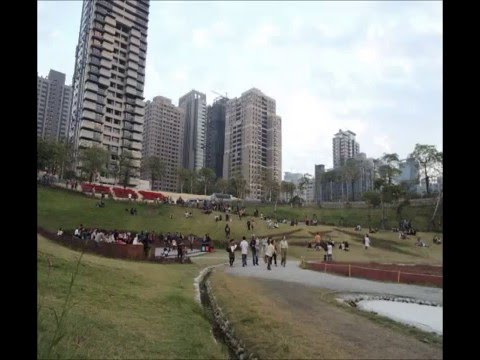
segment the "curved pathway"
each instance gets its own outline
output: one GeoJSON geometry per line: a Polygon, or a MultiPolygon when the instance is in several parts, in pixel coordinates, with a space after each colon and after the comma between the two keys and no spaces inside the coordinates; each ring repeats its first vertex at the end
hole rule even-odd
{"type": "Polygon", "coordinates": [[[300,268],[300,261],[290,260],[285,268],[280,266],[280,261],[278,260],[278,267],[272,266],[272,270],[268,271],[266,266],[261,258],[262,263],[258,266],[252,266],[250,258],[247,267],[241,267],[241,259],[237,258],[233,267],[225,266],[225,272],[232,275],[284,281],[298,283],[308,286],[318,287],[338,291],[372,294],[380,294],[409,297],[432,302],[443,305],[443,289],[413,285],[389,283],[356,278],[351,278],[300,268]]]}

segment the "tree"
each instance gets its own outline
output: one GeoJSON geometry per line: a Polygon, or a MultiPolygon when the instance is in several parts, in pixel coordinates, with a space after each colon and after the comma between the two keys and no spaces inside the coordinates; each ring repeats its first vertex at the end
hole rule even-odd
{"type": "MultiPolygon", "coordinates": [[[[358,162],[354,159],[350,158],[346,160],[345,164],[342,169],[346,182],[351,183],[352,191],[352,201],[355,201],[355,191],[354,189],[355,181],[359,178],[360,174],[359,166],[358,162]]],[[[346,189],[347,187],[347,202],[348,200],[348,185],[347,183],[346,189]]]]}
{"type": "Polygon", "coordinates": [[[290,198],[290,200],[293,198],[293,194],[296,188],[295,184],[291,182],[283,181],[282,180],[281,187],[281,191],[285,193],[286,194],[287,202],[290,198]],[[287,195],[290,195],[288,199],[287,195]]]}
{"type": "Polygon", "coordinates": [[[222,178],[218,178],[216,182],[216,186],[215,186],[217,190],[221,193],[226,193],[228,189],[228,182],[226,179],[222,178]]]}
{"type": "Polygon", "coordinates": [[[312,175],[305,173],[300,179],[298,184],[298,188],[304,197],[305,201],[306,199],[305,190],[312,182],[312,175]]]}
{"type": "Polygon", "coordinates": [[[60,179],[62,178],[66,168],[73,163],[73,149],[70,143],[66,142],[58,142],[54,140],[37,138],[37,171],[44,170],[52,174],[58,174],[60,179]]]}
{"type": "Polygon", "coordinates": [[[178,168],[177,171],[178,178],[180,186],[180,192],[183,193],[183,187],[185,183],[189,176],[189,170],[184,168],[178,168]]]}
{"type": "Polygon", "coordinates": [[[204,195],[207,195],[207,187],[212,183],[215,181],[216,175],[214,170],[210,168],[203,168],[199,170],[198,174],[198,178],[201,184],[203,185],[204,189],[204,195]]]}
{"type": "Polygon", "coordinates": [[[371,191],[366,191],[368,192],[364,192],[362,196],[364,201],[366,201],[370,206],[374,208],[380,205],[381,201],[379,192],[371,191]]]}
{"type": "Polygon", "coordinates": [[[93,182],[95,176],[107,170],[107,164],[109,156],[108,151],[103,148],[96,146],[91,147],[80,149],[80,156],[81,168],[84,172],[88,174],[89,182],[93,182]]]}
{"type": "Polygon", "coordinates": [[[143,171],[150,175],[151,185],[151,189],[160,190],[155,188],[155,181],[162,179],[164,175],[166,166],[164,162],[160,158],[156,156],[150,156],[143,159],[142,165],[143,171]]]}
{"type": "Polygon", "coordinates": [[[188,169],[187,172],[187,181],[189,182],[190,186],[190,193],[193,194],[193,189],[198,177],[198,174],[196,170],[192,169],[188,169]]]}
{"type": "Polygon", "coordinates": [[[430,194],[430,176],[431,172],[435,170],[435,167],[442,166],[443,160],[443,152],[439,152],[434,145],[425,145],[417,143],[414,150],[410,155],[413,158],[417,160],[423,169],[426,187],[427,194],[430,194]]]}
{"type": "Polygon", "coordinates": [[[229,179],[229,189],[230,187],[232,193],[234,193],[236,197],[240,198],[244,198],[246,195],[247,189],[247,185],[246,181],[241,174],[238,175],[229,179]]]}
{"type": "Polygon", "coordinates": [[[119,183],[124,187],[128,187],[132,173],[132,154],[131,152],[127,150],[123,150],[121,154],[119,156],[117,162],[117,167],[119,183]]]}
{"type": "Polygon", "coordinates": [[[394,153],[389,154],[385,153],[381,159],[384,164],[379,167],[379,172],[381,177],[387,180],[387,184],[392,184],[393,178],[398,175],[401,174],[401,170],[399,168],[400,163],[398,154],[394,153]]]}

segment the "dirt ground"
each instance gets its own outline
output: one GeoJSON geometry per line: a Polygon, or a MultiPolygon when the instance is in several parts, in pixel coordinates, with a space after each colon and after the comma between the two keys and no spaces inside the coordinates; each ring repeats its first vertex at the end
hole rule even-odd
{"type": "Polygon", "coordinates": [[[329,334],[328,341],[338,344],[351,359],[442,359],[442,349],[438,346],[426,344],[410,336],[396,331],[366,319],[360,315],[347,312],[333,305],[320,300],[319,290],[297,284],[284,282],[262,280],[262,284],[275,299],[289,308],[300,322],[316,327],[321,327],[323,331],[329,334]]]}

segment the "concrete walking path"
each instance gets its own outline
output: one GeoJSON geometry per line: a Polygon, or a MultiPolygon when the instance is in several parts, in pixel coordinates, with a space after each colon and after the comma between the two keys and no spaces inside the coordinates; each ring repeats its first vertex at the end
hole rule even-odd
{"type": "Polygon", "coordinates": [[[241,258],[237,257],[233,267],[225,266],[225,272],[232,275],[285,281],[299,283],[308,286],[318,287],[338,291],[352,292],[357,293],[402,296],[433,302],[443,306],[443,288],[428,287],[413,285],[382,282],[356,278],[352,278],[341,276],[310,270],[300,268],[300,261],[296,260],[287,261],[286,267],[279,266],[281,261],[277,260],[278,265],[276,268],[272,263],[272,270],[268,272],[267,267],[262,258],[259,266],[252,266],[251,256],[248,260],[246,267],[242,267],[241,258]]]}

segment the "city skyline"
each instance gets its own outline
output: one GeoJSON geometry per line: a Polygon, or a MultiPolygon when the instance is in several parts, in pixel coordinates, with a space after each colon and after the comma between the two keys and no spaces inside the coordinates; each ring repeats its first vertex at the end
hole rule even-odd
{"type": "MultiPolygon", "coordinates": [[[[176,99],[193,89],[206,93],[208,105],[217,97],[212,90],[228,94],[228,98],[239,97],[245,90],[256,87],[276,100],[278,114],[282,115],[282,170],[313,174],[315,164],[325,164],[327,168],[333,166],[331,141],[338,129],[352,130],[368,157],[379,157],[385,152],[396,152],[403,159],[413,150],[416,143],[431,144],[442,150],[442,2],[270,2],[266,3],[222,2],[152,2],[150,7],[144,100],[160,95],[173,99],[176,106],[176,99]],[[248,27],[242,19],[248,17],[248,27]]],[[[45,77],[51,68],[67,74],[66,84],[71,85],[82,2],[40,2],[38,6],[38,74],[45,77]]]]}

